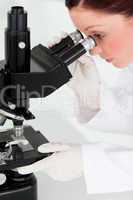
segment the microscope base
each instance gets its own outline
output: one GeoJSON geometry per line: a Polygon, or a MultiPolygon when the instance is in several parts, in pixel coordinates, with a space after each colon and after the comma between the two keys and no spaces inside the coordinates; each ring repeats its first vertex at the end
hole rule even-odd
{"type": "Polygon", "coordinates": [[[36,177],[32,174],[23,176],[11,171],[8,171],[6,175],[7,178],[6,183],[0,186],[0,200],[27,200],[25,199],[32,200],[37,200],[37,184],[36,177]]]}

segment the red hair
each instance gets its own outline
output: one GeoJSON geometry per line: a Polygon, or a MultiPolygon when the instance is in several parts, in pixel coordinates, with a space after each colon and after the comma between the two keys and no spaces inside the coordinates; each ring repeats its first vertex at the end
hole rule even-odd
{"type": "Polygon", "coordinates": [[[74,8],[72,7],[81,6],[87,8],[91,8],[99,11],[103,11],[107,13],[122,14],[127,16],[128,17],[133,16],[133,0],[65,0],[65,2],[66,6],[70,9],[74,8]]]}

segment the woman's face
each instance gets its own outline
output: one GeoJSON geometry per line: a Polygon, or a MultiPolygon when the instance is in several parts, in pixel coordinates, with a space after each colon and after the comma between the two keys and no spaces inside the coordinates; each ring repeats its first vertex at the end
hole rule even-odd
{"type": "Polygon", "coordinates": [[[92,9],[79,7],[75,7],[70,10],[70,15],[73,22],[77,28],[87,36],[91,36],[95,38],[97,45],[91,52],[94,55],[98,54],[99,55],[104,59],[109,62],[110,62],[115,66],[121,68],[126,66],[130,63],[133,62],[133,18],[128,18],[122,15],[102,13],[92,9]]]}

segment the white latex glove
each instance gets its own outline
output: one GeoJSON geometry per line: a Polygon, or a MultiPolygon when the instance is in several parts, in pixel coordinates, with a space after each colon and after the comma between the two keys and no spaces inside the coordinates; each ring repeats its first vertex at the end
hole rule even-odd
{"type": "MultiPolygon", "coordinates": [[[[74,110],[77,120],[82,123],[88,122],[90,120],[97,114],[100,109],[100,78],[95,64],[93,60],[89,55],[85,54],[68,67],[73,77],[72,78],[67,84],[72,90],[74,94],[76,97],[76,101],[74,106],[74,110]]],[[[53,39],[53,41],[49,43],[49,47],[50,47],[60,42],[62,38],[66,37],[67,35],[64,31],[61,35],[53,39]]]]}
{"type": "Polygon", "coordinates": [[[83,168],[82,165],[81,150],[81,146],[79,145],[74,145],[55,143],[48,143],[41,145],[38,149],[38,151],[41,153],[49,153],[53,152],[54,153],[50,156],[35,163],[34,164],[23,167],[17,169],[18,173],[23,174],[28,174],[34,172],[40,171],[41,170],[43,171],[49,176],[55,180],[60,181],[69,181],[79,177],[82,175],[83,168]]]}
{"type": "Polygon", "coordinates": [[[100,78],[96,68],[96,66],[94,62],[91,57],[87,55],[83,55],[83,56],[79,58],[76,62],[69,66],[69,69],[74,77],[68,82],[68,86],[72,89],[77,98],[77,107],[75,107],[75,113],[79,122],[83,123],[87,122],[93,118],[98,112],[100,109],[100,78]]]}
{"type": "Polygon", "coordinates": [[[64,38],[68,35],[66,32],[63,31],[59,34],[61,35],[56,36],[50,41],[49,41],[47,45],[49,48],[55,45],[56,44],[57,44],[64,38]]]}

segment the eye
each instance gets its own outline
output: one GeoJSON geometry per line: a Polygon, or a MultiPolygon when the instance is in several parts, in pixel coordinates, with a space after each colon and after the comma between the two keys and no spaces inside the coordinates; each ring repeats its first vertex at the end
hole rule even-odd
{"type": "Polygon", "coordinates": [[[104,37],[104,35],[98,34],[94,34],[91,36],[95,38],[94,39],[102,40],[104,37]]]}

